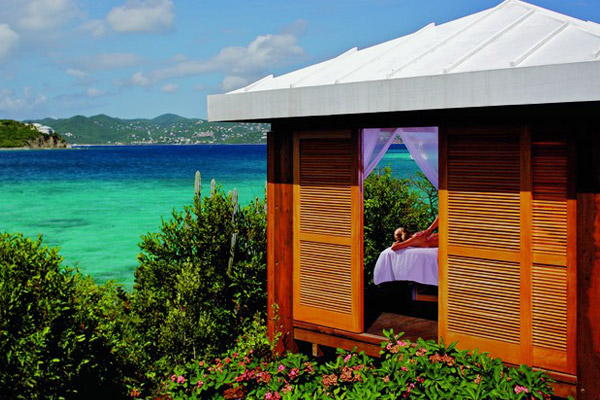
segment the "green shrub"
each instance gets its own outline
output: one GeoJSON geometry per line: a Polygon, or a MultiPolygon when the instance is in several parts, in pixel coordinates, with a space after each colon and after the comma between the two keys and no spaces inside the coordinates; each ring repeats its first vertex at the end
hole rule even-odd
{"type": "Polygon", "coordinates": [[[28,399],[73,398],[94,398],[99,392],[109,397],[123,391],[122,377],[127,371],[126,353],[130,353],[131,344],[121,342],[124,323],[123,313],[123,303],[114,285],[110,284],[98,286],[89,278],[84,278],[75,271],[61,265],[62,259],[56,249],[49,249],[43,245],[41,237],[35,240],[2,232],[0,236],[0,393],[3,398],[28,399]]]}
{"type": "MultiPolygon", "coordinates": [[[[353,399],[357,400],[410,398],[423,399],[548,399],[552,392],[547,376],[526,366],[511,368],[504,366],[500,359],[494,359],[485,354],[456,349],[453,344],[448,346],[430,341],[420,340],[414,344],[390,332],[386,332],[387,342],[382,343],[381,360],[375,360],[365,355],[338,350],[338,357],[328,361],[310,360],[306,355],[289,353],[283,356],[249,350],[242,339],[233,350],[210,362],[194,361],[176,369],[166,381],[167,397],[178,400],[183,399],[353,399]]],[[[262,333],[254,331],[253,337],[262,333]]]]}
{"type": "Polygon", "coordinates": [[[230,347],[246,322],[251,320],[256,313],[266,314],[266,216],[264,202],[258,199],[238,211],[236,218],[232,218],[234,207],[229,196],[218,187],[211,197],[195,198],[193,205],[185,207],[183,212],[174,212],[169,220],[163,220],[159,232],[144,235],[140,245],[139,266],[135,273],[136,280],[132,297],[132,310],[147,357],[146,368],[153,373],[161,373],[171,365],[189,360],[195,357],[215,355],[230,347]],[[232,235],[237,234],[233,262],[230,267],[232,235]]]}
{"type": "Polygon", "coordinates": [[[433,221],[437,215],[437,191],[421,173],[410,178],[402,179],[394,178],[390,166],[383,169],[374,171],[364,182],[364,258],[365,286],[373,283],[373,269],[381,251],[391,246],[394,241],[393,231],[399,227],[404,227],[411,233],[426,229],[433,221]]]}

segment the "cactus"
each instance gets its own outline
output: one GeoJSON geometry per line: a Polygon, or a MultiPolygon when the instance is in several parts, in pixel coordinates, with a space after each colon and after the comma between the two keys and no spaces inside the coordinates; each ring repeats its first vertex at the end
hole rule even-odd
{"type": "Polygon", "coordinates": [[[233,207],[232,219],[232,223],[234,227],[234,232],[232,233],[230,251],[230,255],[228,265],[228,274],[231,274],[232,269],[234,260],[236,242],[237,240],[237,232],[235,231],[236,221],[237,214],[239,209],[238,196],[238,191],[235,187],[231,196],[231,200],[233,207]]]}
{"type": "Polygon", "coordinates": [[[201,175],[199,171],[196,171],[195,176],[195,182],[194,187],[195,195],[198,197],[202,196],[201,195],[201,175]]]}

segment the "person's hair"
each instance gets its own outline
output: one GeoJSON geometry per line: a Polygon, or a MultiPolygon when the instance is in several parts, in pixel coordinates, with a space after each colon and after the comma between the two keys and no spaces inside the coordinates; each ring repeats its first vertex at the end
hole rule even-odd
{"type": "Polygon", "coordinates": [[[402,242],[406,241],[410,236],[408,230],[405,229],[407,228],[401,227],[397,229],[400,231],[400,235],[401,241],[402,242]]]}

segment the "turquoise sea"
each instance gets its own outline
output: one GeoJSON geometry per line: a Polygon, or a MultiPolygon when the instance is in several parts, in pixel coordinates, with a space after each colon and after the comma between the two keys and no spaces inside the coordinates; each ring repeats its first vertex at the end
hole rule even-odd
{"type": "MultiPolygon", "coordinates": [[[[208,193],[211,179],[215,179],[227,191],[237,187],[241,203],[247,203],[256,196],[264,196],[266,177],[266,146],[256,145],[228,146],[224,145],[168,146],[105,146],[83,147],[65,150],[16,150],[0,151],[0,231],[21,232],[29,236],[43,234],[46,244],[59,247],[67,265],[77,265],[82,272],[90,274],[99,282],[113,279],[129,288],[133,283],[133,272],[137,265],[138,244],[141,234],[151,231],[157,231],[162,217],[168,218],[173,209],[178,210],[192,202],[194,191],[194,177],[196,170],[202,173],[202,193],[208,193]]],[[[393,145],[379,165],[390,165],[399,176],[416,171],[417,167],[402,145],[393,145]]]]}

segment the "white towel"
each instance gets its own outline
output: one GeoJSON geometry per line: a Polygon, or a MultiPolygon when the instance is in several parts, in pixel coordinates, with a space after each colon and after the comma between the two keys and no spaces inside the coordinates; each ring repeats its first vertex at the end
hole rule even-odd
{"type": "Polygon", "coordinates": [[[396,251],[389,248],[383,251],[379,257],[374,270],[374,280],[375,284],[393,281],[412,281],[427,285],[438,285],[438,248],[417,248],[410,247],[396,251]]]}

